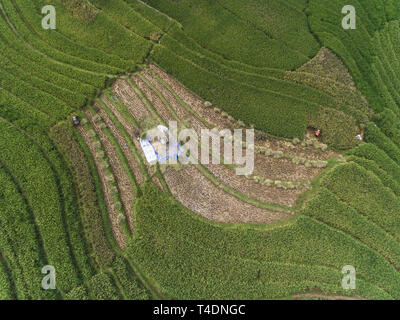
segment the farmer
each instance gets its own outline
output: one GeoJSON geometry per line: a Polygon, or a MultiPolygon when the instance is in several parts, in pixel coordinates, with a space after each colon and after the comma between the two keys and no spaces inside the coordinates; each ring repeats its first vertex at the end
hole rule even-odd
{"type": "Polygon", "coordinates": [[[77,116],[73,116],[72,119],[73,124],[76,126],[80,124],[79,118],[77,116]]]}

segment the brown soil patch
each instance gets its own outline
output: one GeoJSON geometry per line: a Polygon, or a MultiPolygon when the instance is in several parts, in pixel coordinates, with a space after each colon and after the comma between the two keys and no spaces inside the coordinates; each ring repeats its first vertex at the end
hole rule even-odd
{"type": "Polygon", "coordinates": [[[155,176],[152,178],[152,182],[162,191],[165,192],[164,188],[159,179],[157,176],[155,176]]]}
{"type": "Polygon", "coordinates": [[[164,175],[166,181],[174,197],[190,210],[206,218],[217,222],[234,223],[271,223],[289,218],[292,214],[283,212],[273,212],[259,208],[241,201],[217,187],[200,173],[194,166],[186,166],[181,170],[176,170],[169,167],[164,175]]]}

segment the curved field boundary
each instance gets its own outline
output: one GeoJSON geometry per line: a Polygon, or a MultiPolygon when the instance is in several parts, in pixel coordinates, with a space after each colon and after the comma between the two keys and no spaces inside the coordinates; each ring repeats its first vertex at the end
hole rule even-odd
{"type": "Polygon", "coordinates": [[[70,76],[70,77],[64,75],[60,72],[56,73],[51,66],[38,63],[35,61],[31,60],[20,51],[22,50],[17,50],[4,38],[0,35],[0,44],[1,54],[11,62],[15,65],[24,70],[25,70],[25,73],[30,74],[41,79],[59,87],[79,95],[90,95],[94,93],[95,89],[92,85],[86,84],[77,80],[70,76]],[[26,70],[26,65],[30,66],[29,70],[26,70]]]}
{"type": "Polygon", "coordinates": [[[9,141],[6,148],[3,143],[4,153],[3,161],[8,161],[11,172],[21,184],[31,205],[43,239],[43,244],[49,259],[49,263],[55,266],[58,271],[60,289],[67,291],[76,283],[80,282],[88,269],[87,260],[81,249],[82,243],[81,234],[75,229],[77,222],[75,212],[68,207],[72,199],[66,198],[64,186],[60,182],[66,182],[62,172],[58,171],[58,164],[54,163],[51,154],[47,155],[41,147],[14,126],[8,124],[9,134],[13,131],[15,139],[9,141]],[[41,184],[33,183],[37,177],[41,177],[41,184]],[[20,150],[18,160],[14,159],[16,150],[20,150]],[[50,177],[43,173],[47,166],[47,172],[53,172],[50,177]],[[12,153],[6,151],[14,145],[12,153]],[[17,148],[14,143],[20,144],[17,148]],[[73,253],[75,248],[77,255],[73,253]],[[64,275],[68,274],[68,278],[64,275]]]}
{"type": "Polygon", "coordinates": [[[371,171],[365,169],[354,162],[350,162],[338,166],[328,175],[324,177],[321,184],[349,206],[361,214],[393,238],[400,243],[400,237],[397,232],[396,223],[396,216],[400,213],[397,209],[400,205],[400,199],[395,195],[391,189],[384,187],[380,179],[371,171]],[[348,176],[351,171],[358,174],[352,180],[339,183],[338,177],[343,176],[348,176]],[[362,197],[366,192],[371,193],[368,199],[362,197]],[[359,188],[354,188],[355,184],[359,188]]]}
{"type": "MultiPolygon", "coordinates": [[[[202,120],[200,120],[198,115],[196,114],[194,119],[189,120],[190,124],[186,125],[181,119],[186,117],[188,114],[183,107],[179,100],[175,101],[174,97],[169,96],[170,91],[164,86],[163,86],[146,72],[136,75],[147,84],[147,86],[151,88],[161,100],[162,104],[168,107],[168,109],[175,119],[184,127],[189,126],[196,129],[197,132],[200,136],[200,131],[205,128],[202,120]]],[[[261,154],[255,154],[256,159],[255,163],[261,165],[260,169],[256,167],[258,172],[257,175],[265,176],[265,172],[271,172],[275,171],[270,168],[263,170],[261,164],[271,162],[277,162],[271,166],[278,168],[280,164],[286,161],[287,163],[284,177],[275,176],[274,180],[305,180],[310,176],[314,176],[320,171],[311,169],[298,168],[295,162],[292,164],[284,159],[280,160],[274,160],[263,157],[261,154]],[[292,170],[290,175],[287,169],[296,166],[296,171],[292,170]]],[[[235,169],[235,165],[225,165],[226,168],[222,167],[219,169],[228,172],[225,168],[235,169]]],[[[214,168],[220,167],[221,166],[210,166],[207,167],[212,173],[214,168]]],[[[152,97],[153,105],[157,105],[157,103],[152,97]]],[[[223,153],[223,141],[221,141],[221,150],[223,153]]],[[[232,124],[228,123],[228,128],[232,129],[232,124]]],[[[295,157],[287,155],[286,158],[290,158],[290,160],[295,157]]],[[[309,166],[315,162],[312,162],[308,161],[309,166]]],[[[242,179],[244,184],[249,184],[243,179],[242,179]]],[[[230,176],[225,174],[223,177],[230,176]]],[[[223,159],[220,159],[223,163],[223,159]]],[[[211,149],[210,154],[211,156],[211,149]]]]}
{"type": "MultiPolygon", "coordinates": [[[[18,182],[0,159],[0,174],[8,176],[8,178],[2,186],[7,187],[12,183],[15,192],[13,204],[15,210],[20,211],[20,220],[24,217],[26,221],[19,222],[19,226],[14,226],[2,218],[2,225],[5,225],[2,229],[2,255],[7,262],[15,289],[15,295],[19,298],[24,299],[37,297],[38,298],[42,295],[38,291],[41,278],[38,276],[41,266],[48,264],[46,253],[43,248],[43,241],[37,225],[33,211],[26,197],[24,192],[18,182]],[[7,226],[13,228],[13,232],[9,232],[7,226]],[[23,262],[24,258],[31,262],[28,264],[23,262]],[[28,246],[31,250],[24,251],[28,246]],[[33,263],[37,259],[39,264],[33,263]],[[19,234],[22,230],[23,234],[19,234]]],[[[7,206],[3,206],[4,214],[7,214],[7,206]]],[[[13,215],[13,223],[18,222],[13,215]]]]}
{"type": "MultiPolygon", "coordinates": [[[[242,83],[247,82],[264,87],[267,82],[270,89],[276,87],[276,92],[289,89],[287,97],[291,96],[295,98],[303,97],[303,103],[309,104],[310,99],[315,98],[315,103],[321,105],[328,106],[334,109],[340,108],[348,102],[338,102],[335,95],[331,96],[331,93],[323,88],[316,89],[311,86],[291,81],[286,81],[285,71],[279,72],[275,70],[276,79],[261,79],[261,75],[250,74],[256,71],[247,69],[247,73],[236,74],[232,65],[230,70],[225,67],[224,75],[229,79],[236,79],[242,83]]],[[[179,27],[171,31],[170,35],[166,35],[162,37],[161,43],[167,46],[174,41],[176,43],[168,47],[175,53],[179,52],[180,56],[191,59],[208,70],[212,70],[221,75],[221,67],[215,67],[225,59],[217,59],[218,63],[207,60],[212,56],[214,60],[216,57],[210,53],[198,53],[199,48],[195,46],[196,50],[193,49],[193,43],[183,34],[182,30],[178,31],[179,27]],[[177,44],[183,48],[186,46],[190,47],[191,52],[182,52],[181,48],[176,49],[177,44]],[[172,35],[176,37],[172,42],[172,35]]],[[[154,15],[160,17],[155,10],[151,10],[147,5],[145,6],[136,1],[126,1],[136,12],[135,14],[123,4],[123,1],[119,1],[115,4],[119,9],[114,8],[109,8],[108,5],[101,3],[100,7],[104,8],[109,14],[112,10],[112,15],[120,24],[129,26],[134,28],[137,27],[136,21],[131,23],[132,19],[126,19],[131,13],[136,17],[138,12],[146,21],[150,16],[152,23],[156,23],[157,19],[154,15]],[[117,13],[122,8],[126,8],[122,18],[117,13]],[[143,13],[145,12],[149,15],[147,16],[143,13]]],[[[166,67],[164,59],[162,65],[166,67]]],[[[313,122],[317,121],[314,118],[313,122]]]]}
{"type": "Polygon", "coordinates": [[[95,87],[103,86],[106,78],[99,81],[94,78],[90,79],[85,78],[85,76],[59,64],[53,63],[35,52],[25,48],[26,47],[21,48],[17,43],[5,38],[4,39],[0,33],[0,43],[3,55],[4,55],[11,61],[23,69],[28,65],[31,66],[29,70],[24,71],[28,73],[32,73],[36,76],[70,90],[85,95],[92,95],[95,91],[95,87]],[[46,71],[47,75],[42,73],[46,71]]]}
{"type": "MultiPolygon", "coordinates": [[[[126,71],[133,71],[136,63],[142,63],[144,58],[147,56],[153,44],[148,40],[138,35],[124,25],[111,18],[105,12],[96,9],[97,13],[95,17],[90,22],[85,19],[85,9],[75,10],[67,3],[56,2],[52,4],[56,7],[58,16],[62,18],[56,29],[64,36],[81,46],[87,46],[104,52],[107,54],[115,55],[128,63],[128,67],[122,68],[126,71]],[[81,16],[77,16],[76,13],[81,13],[81,16]]],[[[36,7],[35,11],[40,14],[40,10],[46,3],[42,0],[42,6],[36,2],[36,7]]],[[[124,15],[124,11],[120,14],[124,15]]]]}
{"type": "MultiPolygon", "coordinates": [[[[147,168],[145,167],[137,149],[135,143],[131,143],[134,141],[133,135],[128,135],[130,139],[126,139],[125,131],[121,132],[118,124],[122,126],[121,123],[121,119],[126,119],[118,112],[121,107],[115,107],[107,98],[103,97],[99,103],[100,109],[105,109],[100,111],[100,113],[107,126],[111,131],[114,138],[119,148],[123,154],[127,161],[128,167],[126,171],[132,181],[132,185],[134,185],[137,193],[138,188],[148,177],[147,168]],[[110,112],[116,117],[117,121],[117,125],[110,116],[110,112]]],[[[122,127],[127,128],[125,125],[122,127]]]]}
{"type": "Polygon", "coordinates": [[[76,191],[77,199],[77,203],[79,208],[80,218],[82,224],[86,242],[90,253],[89,257],[93,265],[100,268],[110,264],[114,255],[111,249],[111,245],[108,243],[107,234],[108,229],[103,225],[102,214],[102,206],[105,204],[97,196],[97,189],[96,184],[97,178],[94,174],[98,172],[92,172],[91,168],[93,159],[88,157],[89,151],[85,149],[86,145],[79,139],[80,137],[77,131],[69,126],[65,123],[61,123],[51,129],[50,134],[52,138],[60,149],[65,157],[72,174],[76,191]]]}
{"type": "MultiPolygon", "coordinates": [[[[92,168],[95,172],[91,173],[97,177],[96,181],[99,184],[96,189],[98,194],[100,191],[103,195],[98,195],[100,204],[104,199],[108,208],[107,195],[107,189],[104,188],[103,182],[103,176],[101,166],[99,170],[98,160],[94,155],[91,159],[92,168]]],[[[100,206],[105,224],[107,238],[117,255],[127,258],[126,254],[122,251],[118,245],[114,244],[115,240],[111,226],[110,228],[109,216],[106,210],[105,204],[100,206]]],[[[146,288],[150,290],[152,296],[156,298],[165,298],[146,276],[142,274],[140,270],[128,260],[129,266],[137,276],[140,282],[146,284],[146,288]]],[[[122,133],[126,134],[115,115],[111,111],[105,104],[105,103],[98,99],[97,101],[102,107],[106,113],[100,112],[103,117],[102,119],[111,127],[115,125],[122,133]]],[[[82,147],[93,155],[96,151],[93,147],[93,142],[92,138],[88,137],[86,131],[82,127],[78,128],[80,133],[78,136],[85,141],[82,147]]],[[[139,157],[139,166],[142,170],[142,173],[147,179],[148,175],[146,169],[141,162],[139,157]]],[[[122,280],[118,278],[121,286],[121,290],[127,294],[124,287],[122,280]]],[[[90,126],[85,125],[88,130],[90,126]]],[[[132,146],[132,151],[136,147],[132,146]]],[[[119,138],[115,137],[113,138],[117,139],[119,138]]]]}
{"type": "Polygon", "coordinates": [[[23,69],[18,66],[14,64],[8,59],[3,56],[0,62],[0,68],[23,81],[29,83],[35,87],[61,100],[68,105],[78,107],[83,105],[86,101],[86,97],[78,93],[75,93],[65,88],[54,85],[51,81],[46,81],[31,74],[27,73],[23,69]]]}
{"type": "Polygon", "coordinates": [[[14,6],[20,14],[20,15],[25,17],[26,22],[30,29],[34,29],[40,38],[51,46],[67,54],[84,60],[96,62],[101,66],[112,66],[112,67],[125,70],[126,69],[132,68],[132,64],[122,59],[115,55],[105,53],[105,52],[91,47],[80,45],[73,41],[69,38],[60,33],[57,29],[50,33],[40,29],[41,21],[43,17],[37,10],[43,8],[37,3],[27,3],[26,1],[12,0],[14,6]]]}
{"type": "MultiPolygon", "coordinates": [[[[157,280],[165,291],[176,297],[196,296],[200,298],[209,295],[209,291],[204,291],[204,284],[213,288],[213,294],[220,298],[239,295],[248,296],[248,288],[252,288],[251,292],[258,297],[272,297],[269,295],[277,292],[272,288],[271,292],[266,293],[265,283],[276,282],[277,271],[285,283],[298,282],[299,278],[312,279],[317,283],[324,283],[330,278],[335,289],[324,287],[331,294],[340,289],[341,269],[338,257],[347,252],[346,256],[351,257],[352,253],[345,250],[352,248],[360,250],[366,254],[365,258],[358,256],[357,262],[363,270],[368,264],[369,259],[377,256],[364,246],[354,244],[352,239],[330,228],[321,226],[321,231],[325,236],[332,235],[335,241],[332,245],[341,252],[327,250],[324,240],[314,231],[321,225],[303,217],[301,224],[292,225],[287,228],[275,228],[264,233],[260,230],[246,236],[234,227],[226,230],[225,225],[214,226],[218,230],[213,230],[214,223],[204,221],[199,225],[201,219],[193,217],[189,211],[182,212],[178,209],[179,205],[170,207],[168,218],[160,221],[157,204],[154,204],[155,195],[151,192],[147,200],[143,198],[143,207],[140,213],[141,227],[140,234],[144,237],[131,245],[134,253],[130,257],[143,267],[149,275],[157,280]],[[321,278],[315,269],[310,273],[300,271],[304,268],[310,270],[310,263],[303,255],[310,249],[303,243],[315,240],[316,246],[311,250],[325,253],[312,264],[325,265],[319,271],[326,270],[321,278]],[[236,272],[240,273],[240,280],[235,282],[235,288],[231,287],[231,281],[226,277],[227,273],[236,279],[236,272]],[[280,257],[292,252],[293,262],[279,262],[280,257]],[[278,240],[284,233],[288,236],[294,231],[298,236],[288,238],[283,243],[278,240]],[[169,279],[163,275],[172,273],[181,273],[178,284],[175,277],[169,279]],[[175,258],[180,268],[171,269],[167,262],[175,258]],[[167,248],[162,246],[162,240],[167,238],[174,243],[167,248]],[[274,271],[265,268],[267,261],[278,261],[270,265],[274,271]],[[147,259],[148,255],[160,257],[158,259],[147,259]],[[201,276],[202,283],[196,285],[196,281],[201,276]],[[254,279],[261,279],[259,287],[254,279]],[[228,262],[227,253],[230,257],[232,264],[228,262]],[[144,264],[142,259],[146,259],[144,264]]],[[[359,289],[362,296],[392,298],[395,286],[388,291],[379,287],[380,280],[374,280],[367,274],[362,273],[359,289]]],[[[382,261],[378,259],[377,264],[382,267],[382,261]]],[[[158,202],[165,203],[163,196],[158,202]]],[[[285,296],[281,291],[279,296],[285,296]]]]}
{"type": "MultiPolygon", "coordinates": [[[[137,140],[134,136],[131,129],[129,130],[130,126],[127,123],[122,115],[114,109],[110,109],[107,104],[100,100],[96,101],[100,104],[107,115],[112,121],[108,123],[112,126],[112,122],[121,134],[130,148],[141,170],[141,173],[143,177],[143,180],[147,180],[149,177],[149,166],[144,165],[144,156],[140,154],[139,150],[140,146],[137,140]]],[[[106,116],[105,119],[109,119],[106,116]]],[[[139,173],[136,175],[139,177],[139,173]]]]}
{"type": "Polygon", "coordinates": [[[190,166],[181,170],[177,170],[173,168],[169,168],[163,175],[170,191],[185,207],[208,219],[219,222],[228,223],[270,223],[288,218],[292,215],[286,212],[272,211],[264,208],[262,209],[244,200],[234,196],[219,186],[212,183],[207,176],[192,166],[190,166]]]}
{"type": "Polygon", "coordinates": [[[0,252],[0,299],[3,300],[15,300],[16,298],[16,288],[11,274],[10,269],[7,263],[0,252]]]}
{"type": "MultiPolygon", "coordinates": [[[[64,64],[67,64],[75,68],[98,75],[103,75],[120,73],[123,70],[108,66],[98,64],[92,61],[85,60],[68,55],[50,46],[45,42],[39,38],[35,30],[33,29],[22,15],[22,13],[16,5],[9,0],[4,0],[1,8],[3,13],[12,27],[12,29],[21,40],[33,50],[40,52],[47,57],[64,64]]],[[[35,10],[33,7],[31,10],[35,10]]]]}
{"type": "Polygon", "coordinates": [[[0,85],[1,88],[18,97],[23,101],[28,104],[30,104],[32,108],[36,109],[46,114],[51,118],[56,119],[60,119],[64,118],[73,111],[69,106],[57,98],[48,94],[17,78],[5,72],[1,72],[1,76],[0,85]]]}
{"type": "MultiPolygon", "coordinates": [[[[96,165],[96,158],[93,157],[91,153],[90,145],[86,144],[84,137],[81,133],[81,129],[73,133],[74,134],[84,152],[89,164],[90,170],[96,186],[95,190],[97,198],[97,202],[100,210],[106,239],[113,251],[110,251],[110,255],[100,260],[100,270],[110,270],[111,264],[114,271],[114,264],[119,255],[125,258],[127,258],[125,253],[120,248],[116,242],[110,222],[109,215],[107,211],[107,207],[105,191],[102,185],[101,175],[100,175],[96,165]]],[[[149,288],[153,297],[158,298],[156,297],[162,298],[159,292],[153,288],[148,279],[143,275],[139,271],[129,260],[126,260],[141,284],[141,287],[149,288]]],[[[125,278],[121,274],[115,275],[113,271],[113,278],[117,277],[120,281],[125,278]]],[[[126,293],[127,288],[122,288],[122,291],[126,293]]],[[[83,119],[85,114],[80,114],[83,119]]]]}
{"type": "MultiPolygon", "coordinates": [[[[200,98],[191,92],[180,83],[166,73],[159,67],[151,63],[146,69],[157,82],[170,92],[180,105],[186,109],[191,114],[202,122],[204,126],[210,129],[215,128],[221,129],[226,128],[236,128],[244,126],[239,121],[235,120],[233,122],[216,111],[212,107],[208,108],[204,106],[205,102],[200,98]]],[[[273,148],[270,150],[284,152],[284,156],[288,158],[299,157],[303,157],[312,160],[319,159],[326,160],[337,155],[336,153],[330,150],[325,152],[307,146],[295,145],[292,143],[283,139],[278,140],[278,139],[268,137],[266,141],[256,138],[255,145],[255,151],[258,148],[273,148]],[[315,155],[317,155],[310,158],[310,155],[315,155]]]]}
{"type": "Polygon", "coordinates": [[[0,15],[3,17],[0,20],[0,29],[2,32],[1,36],[9,42],[11,46],[15,48],[26,57],[40,63],[42,65],[47,66],[52,65],[51,69],[69,77],[74,78],[84,83],[92,85],[96,87],[103,87],[105,82],[108,78],[106,75],[100,76],[94,73],[80,69],[71,65],[58,61],[47,56],[40,51],[34,48],[17,34],[13,32],[13,25],[9,22],[0,7],[0,15]]]}
{"type": "Polygon", "coordinates": [[[71,172],[68,168],[68,166],[58,148],[47,134],[39,129],[36,131],[31,129],[30,135],[16,126],[10,124],[25,136],[39,150],[50,166],[53,172],[57,184],[57,188],[61,203],[62,217],[67,239],[69,246],[72,259],[77,268],[78,276],[84,281],[88,279],[92,274],[92,267],[88,258],[87,249],[84,242],[84,237],[82,237],[82,227],[81,222],[78,216],[78,211],[76,207],[76,201],[75,194],[76,190],[71,178],[71,172]],[[40,144],[36,141],[41,141],[40,144]]]}
{"type": "Polygon", "coordinates": [[[399,250],[397,241],[394,237],[387,233],[379,226],[357,211],[346,203],[342,201],[326,189],[322,189],[320,193],[327,197],[323,200],[319,194],[317,198],[312,200],[313,204],[317,203],[322,201],[329,204],[325,210],[329,212],[316,213],[308,210],[304,213],[311,218],[339,231],[344,233],[350,237],[374,251],[381,256],[397,270],[400,270],[399,250]],[[328,215],[336,210],[338,213],[339,207],[341,211],[341,215],[328,215]],[[334,208],[330,205],[336,202],[338,208],[334,208]]]}
{"type": "MultiPolygon", "coordinates": [[[[120,119],[124,124],[125,129],[128,129],[126,128],[131,125],[124,121],[122,120],[124,119],[120,119]]],[[[241,199],[249,202],[252,200],[245,198],[243,198],[243,197],[241,199]]],[[[149,109],[152,114],[154,114],[154,109],[149,109]]],[[[146,103],[150,104],[151,103],[147,100],[144,100],[146,105],[146,103]]],[[[240,197],[237,193],[234,193],[235,196],[240,198],[240,197]]],[[[218,183],[217,181],[217,185],[220,185],[219,181],[218,183]]],[[[141,94],[139,93],[141,92],[137,91],[135,92],[141,94]]],[[[142,99],[144,99],[144,95],[143,94],[142,99]]],[[[134,110],[130,110],[133,111],[133,115],[134,114],[134,110]]],[[[118,97],[121,99],[121,96],[118,97]]],[[[149,108],[150,108],[149,104],[148,107],[149,108]]],[[[158,119],[158,115],[157,113],[157,117],[158,119]]],[[[253,204],[254,206],[254,202],[252,202],[253,204]]],[[[268,209],[270,208],[268,205],[268,209]]],[[[118,116],[121,117],[121,115],[118,116]]],[[[130,121],[129,123],[131,123],[130,121]]],[[[265,209],[267,209],[266,207],[265,209]]],[[[115,88],[114,89],[115,91],[115,88]]]]}

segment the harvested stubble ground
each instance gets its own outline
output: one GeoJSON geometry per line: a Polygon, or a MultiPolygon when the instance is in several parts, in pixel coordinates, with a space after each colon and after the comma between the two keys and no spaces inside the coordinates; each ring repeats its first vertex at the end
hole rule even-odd
{"type": "Polygon", "coordinates": [[[156,110],[159,115],[167,124],[168,126],[168,121],[170,120],[174,120],[174,117],[156,94],[145,82],[136,76],[132,76],[131,80],[132,79],[142,92],[147,98],[151,104],[156,110]]]}
{"type": "MultiPolygon", "coordinates": [[[[243,177],[238,177],[234,171],[222,165],[207,165],[208,170],[215,175],[220,181],[238,191],[250,197],[261,201],[292,206],[295,204],[301,191],[295,190],[282,190],[275,187],[262,186],[243,177]]],[[[267,178],[275,180],[296,181],[310,181],[322,170],[313,168],[307,168],[301,165],[294,164],[288,159],[274,159],[270,157],[259,154],[255,154],[255,174],[267,178]]],[[[152,91],[150,87],[141,80],[136,77],[136,83],[148,97],[151,102],[165,121],[173,119],[171,114],[158,96],[152,91]]],[[[165,93],[167,99],[173,96],[167,94],[168,91],[150,76],[147,70],[141,73],[163,94],[165,93]]],[[[200,137],[202,129],[206,127],[195,117],[192,121],[192,127],[200,137]]],[[[173,100],[168,100],[178,114],[186,115],[182,106],[173,98],[173,100]]],[[[224,155],[223,150],[224,146],[223,139],[221,139],[221,155],[224,155]]],[[[209,111],[217,115],[215,111],[209,111]]]]}
{"type": "MultiPolygon", "coordinates": [[[[205,167],[221,182],[239,192],[249,197],[265,202],[290,206],[294,206],[301,191],[295,190],[282,190],[275,187],[262,186],[254,181],[245,178],[245,177],[236,175],[236,172],[223,165],[218,165],[210,164],[205,167]]],[[[140,89],[144,92],[151,103],[166,122],[174,119],[170,112],[161,100],[147,84],[137,77],[133,77],[133,78],[140,89]]],[[[295,180],[299,178],[298,180],[305,180],[302,174],[305,171],[312,171],[307,168],[303,167],[299,168],[300,174],[298,173],[291,179],[286,176],[283,178],[279,178],[280,180],[295,180]]],[[[205,126],[197,119],[193,119],[193,128],[200,137],[201,131],[205,126]]],[[[266,158],[267,163],[273,162],[279,168],[275,168],[276,172],[280,172],[282,169],[280,168],[281,164],[280,162],[270,158],[266,158]]],[[[221,141],[221,155],[223,155],[223,141],[221,141]]],[[[287,164],[294,165],[289,161],[285,161],[285,159],[280,159],[287,164]]],[[[174,104],[177,109],[183,109],[179,104],[174,104]]],[[[260,167],[259,171],[263,172],[265,177],[264,167],[260,167]]],[[[158,86],[157,89],[161,90],[162,88],[158,86]]],[[[149,74],[146,78],[150,80],[149,74]]],[[[180,114],[184,114],[182,110],[181,110],[180,114]]],[[[275,179],[276,175],[271,177],[275,179]]],[[[170,100],[167,101],[172,104],[170,100]]],[[[164,93],[165,89],[161,92],[164,93]]]]}
{"type": "Polygon", "coordinates": [[[189,115],[189,113],[186,109],[182,108],[172,93],[163,86],[151,75],[147,69],[145,69],[141,74],[165,97],[172,107],[180,119],[183,119],[184,117],[189,115]]]}
{"type": "Polygon", "coordinates": [[[92,155],[96,165],[100,178],[104,195],[105,202],[107,207],[107,211],[109,216],[112,230],[114,238],[118,246],[123,250],[126,246],[126,239],[125,235],[121,229],[119,224],[117,220],[118,213],[113,206],[114,200],[110,184],[106,180],[105,173],[101,165],[101,160],[95,157],[97,150],[93,147],[92,140],[87,133],[87,131],[82,127],[77,127],[80,133],[88,147],[92,155]]]}
{"type": "Polygon", "coordinates": [[[137,122],[139,122],[143,119],[151,116],[150,112],[141,100],[132,89],[129,83],[124,79],[119,78],[115,81],[112,87],[113,92],[119,99],[128,109],[137,122]]]}
{"type": "MultiPolygon", "coordinates": [[[[94,123],[91,121],[93,124],[98,137],[99,137],[102,144],[107,155],[110,164],[120,192],[120,196],[131,230],[133,230],[133,211],[134,191],[129,179],[125,171],[120,159],[114,146],[106,135],[100,127],[98,123],[94,123]]],[[[104,110],[100,110],[98,114],[102,119],[106,116],[104,110]]],[[[90,121],[90,115],[91,115],[89,111],[86,111],[86,115],[90,121]]],[[[110,129],[115,138],[115,130],[110,129]]],[[[97,108],[101,108],[101,106],[96,103],[97,108]]]]}
{"type": "Polygon", "coordinates": [[[233,196],[228,194],[204,177],[193,165],[186,166],[181,170],[176,170],[170,167],[165,172],[164,177],[171,192],[186,208],[210,220],[225,223],[271,223],[289,218],[292,213],[280,212],[274,212],[259,208],[241,201],[233,196]]]}
{"type": "MultiPolygon", "coordinates": [[[[131,151],[128,146],[125,146],[127,143],[126,139],[116,127],[114,123],[109,117],[105,111],[101,110],[99,113],[102,117],[115,138],[116,138],[121,147],[128,162],[130,168],[138,184],[142,184],[145,180],[142,173],[138,163],[134,155],[131,151]]],[[[119,112],[115,108],[113,104],[109,102],[105,96],[102,96],[101,99],[113,113],[128,133],[132,141],[140,154],[140,145],[138,141],[133,137],[133,128],[119,112]]]]}
{"type": "Polygon", "coordinates": [[[254,175],[255,175],[274,180],[291,181],[310,181],[320,173],[322,169],[314,168],[310,167],[308,168],[303,165],[298,165],[292,162],[292,160],[285,158],[276,159],[270,156],[266,156],[261,154],[255,153],[254,175]]]}
{"type": "MultiPolygon", "coordinates": [[[[119,92],[115,87],[113,92],[127,108],[131,116],[139,123],[142,119],[147,117],[151,117],[150,113],[144,105],[140,98],[136,94],[127,82],[123,79],[117,79],[123,82],[119,82],[120,88],[124,86],[124,91],[126,90],[126,96],[119,96],[119,92]],[[142,108],[146,108],[144,113],[143,111],[142,108]]],[[[142,160],[146,167],[148,172],[151,174],[152,168],[147,162],[144,155],[141,151],[141,147],[140,143],[136,138],[133,133],[133,128],[131,124],[117,111],[112,103],[110,103],[106,97],[102,96],[102,100],[110,109],[124,128],[130,137],[142,160]]],[[[145,180],[141,173],[137,172],[137,181],[139,185],[145,180]]],[[[107,125],[116,127],[111,120],[108,120],[107,125]]],[[[117,129],[116,128],[116,132],[120,135],[121,139],[125,139],[117,129]]]]}
{"type": "Polygon", "coordinates": [[[243,176],[236,175],[235,172],[223,165],[204,165],[220,182],[245,195],[250,198],[264,202],[278,204],[288,206],[294,206],[296,203],[299,196],[304,190],[286,190],[272,186],[262,185],[254,181],[243,176]]]}
{"type": "MultiPolygon", "coordinates": [[[[142,75],[148,80],[149,80],[156,89],[161,92],[161,93],[169,103],[171,107],[176,113],[180,120],[186,119],[190,119],[190,128],[194,129],[200,138],[202,129],[207,129],[203,123],[196,117],[189,113],[176,99],[169,90],[168,90],[155,79],[151,76],[147,70],[143,70],[142,75]]],[[[160,105],[163,105],[162,101],[157,97],[156,99],[160,105]]],[[[172,118],[167,120],[173,120],[172,118]]]]}
{"type": "Polygon", "coordinates": [[[295,145],[288,141],[280,140],[271,138],[267,138],[266,141],[256,141],[256,145],[277,151],[281,151],[285,154],[298,157],[304,158],[310,160],[327,160],[334,157],[338,157],[339,153],[329,150],[323,151],[312,146],[304,147],[299,144],[295,145]]]}

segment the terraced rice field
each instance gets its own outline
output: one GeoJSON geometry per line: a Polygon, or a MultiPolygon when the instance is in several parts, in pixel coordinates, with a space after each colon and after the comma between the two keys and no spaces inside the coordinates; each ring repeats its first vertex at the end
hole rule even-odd
{"type": "MultiPolygon", "coordinates": [[[[250,177],[237,176],[234,168],[224,164],[195,165],[185,166],[163,165],[161,171],[170,192],[187,208],[211,220],[222,222],[241,223],[239,222],[267,223],[290,218],[300,195],[310,186],[310,182],[321,172],[322,168],[308,168],[301,164],[295,164],[289,157],[302,154],[307,154],[308,159],[319,159],[318,155],[324,159],[334,158],[337,154],[331,152],[325,154],[312,147],[295,146],[290,142],[284,143],[270,137],[267,141],[256,141],[256,146],[277,145],[279,150],[268,149],[274,152],[279,151],[286,154],[287,158],[279,159],[257,152],[254,171],[261,176],[250,177]],[[282,180],[290,184],[290,187],[275,186],[275,180],[282,184],[282,180]],[[297,151],[292,155],[286,151],[291,148],[297,151]]],[[[140,146],[134,136],[134,129],[145,130],[141,123],[149,123],[154,118],[154,124],[166,124],[170,121],[176,121],[181,125],[189,124],[200,134],[201,129],[213,128],[218,123],[220,129],[224,122],[228,128],[237,128],[237,123],[225,119],[218,113],[204,107],[205,102],[193,94],[154,65],[150,65],[141,72],[126,78],[117,79],[112,87],[112,91],[101,96],[99,102],[95,105],[98,109],[97,120],[107,125],[113,136],[111,139],[118,142],[118,149],[108,148],[106,153],[117,153],[119,148],[129,160],[130,166],[127,171],[120,170],[121,164],[114,166],[122,196],[132,200],[131,192],[124,181],[129,181],[128,175],[133,172],[143,181],[142,175],[128,145],[129,140],[134,145],[135,153],[140,154],[142,163],[146,163],[140,146]],[[119,122],[117,127],[110,118],[110,115],[119,122]],[[207,119],[201,115],[207,113],[207,119]]],[[[110,154],[109,159],[117,158],[116,154],[110,154]]],[[[152,174],[151,169],[147,168],[148,174],[152,174]]],[[[89,118],[94,116],[88,112],[89,118]]],[[[133,211],[126,206],[128,212],[133,211]]],[[[95,150],[92,155],[96,157],[95,150]]]]}
{"type": "MultiPolygon", "coordinates": [[[[48,0],[2,0],[0,4],[0,229],[0,299],[382,299],[399,299],[400,285],[400,94],[400,3],[389,0],[352,0],[357,9],[357,29],[349,32],[341,27],[343,0],[240,1],[236,0],[142,0],[55,0],[57,29],[43,31],[41,10],[48,0]],[[234,171],[240,164],[148,165],[137,137],[160,124],[174,120],[180,128],[207,129],[255,129],[255,172],[242,177],[234,171]],[[47,264],[56,267],[57,290],[42,290],[40,269],[47,264]],[[351,291],[341,287],[344,265],[353,265],[357,271],[357,288],[351,291]],[[81,124],[72,126],[71,117],[78,116],[81,124]],[[312,133],[317,128],[323,132],[318,140],[312,133]]],[[[221,137],[220,149],[226,145],[221,137]]]]}

